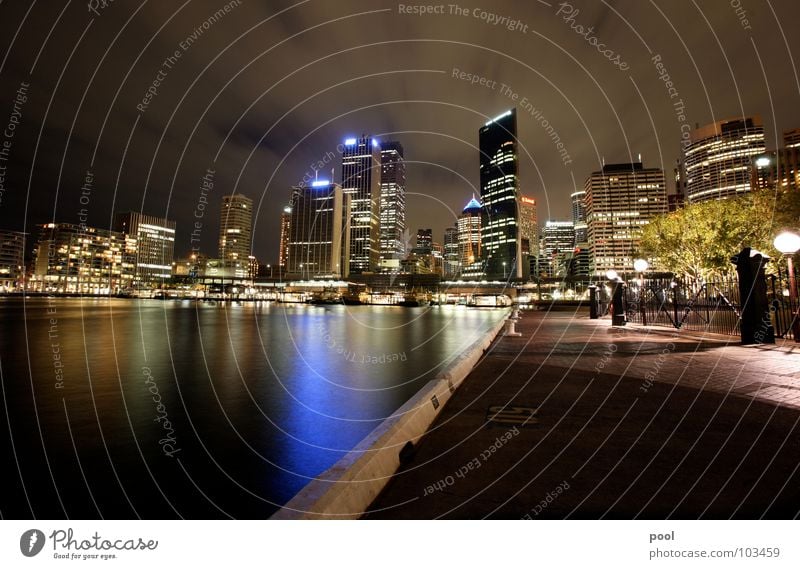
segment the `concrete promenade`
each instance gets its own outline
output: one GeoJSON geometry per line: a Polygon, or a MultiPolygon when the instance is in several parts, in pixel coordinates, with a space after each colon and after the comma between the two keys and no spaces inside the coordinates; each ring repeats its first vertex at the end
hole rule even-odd
{"type": "Polygon", "coordinates": [[[800,350],[793,342],[771,346],[739,346],[737,337],[707,336],[664,328],[633,326],[612,329],[609,319],[589,320],[585,309],[578,313],[526,311],[517,326],[521,338],[500,337],[450,400],[413,453],[370,507],[365,518],[414,519],[449,518],[599,519],[796,518],[800,510],[800,350]]]}

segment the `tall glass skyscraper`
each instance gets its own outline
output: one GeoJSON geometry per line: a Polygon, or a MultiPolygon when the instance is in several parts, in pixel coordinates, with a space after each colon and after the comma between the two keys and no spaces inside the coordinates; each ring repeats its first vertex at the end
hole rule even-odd
{"type": "Polygon", "coordinates": [[[524,277],[519,229],[519,197],[516,109],[512,109],[486,123],[479,131],[480,167],[480,182],[481,200],[483,204],[481,230],[482,257],[486,278],[493,280],[524,277]]]}
{"type": "Polygon", "coordinates": [[[405,184],[406,176],[403,147],[399,142],[394,141],[380,142],[381,153],[380,202],[380,254],[383,259],[401,259],[405,257],[406,251],[403,235],[406,226],[405,221],[405,184]]]}
{"type": "Polygon", "coordinates": [[[586,243],[588,238],[588,229],[586,221],[586,206],[585,202],[586,190],[580,190],[571,194],[572,210],[572,219],[575,230],[575,244],[586,243]]]}
{"type": "Polygon", "coordinates": [[[295,188],[293,192],[293,203],[290,214],[288,247],[289,251],[287,273],[290,277],[298,277],[302,279],[333,278],[347,277],[348,273],[347,253],[349,249],[349,235],[348,226],[351,195],[344,193],[339,185],[325,180],[317,180],[306,186],[295,188]]]}
{"type": "Polygon", "coordinates": [[[351,196],[350,223],[350,245],[349,266],[351,274],[357,274],[376,271],[379,265],[380,249],[380,195],[381,161],[380,146],[377,140],[363,134],[360,138],[349,138],[345,140],[342,158],[341,186],[343,191],[351,196]]]}

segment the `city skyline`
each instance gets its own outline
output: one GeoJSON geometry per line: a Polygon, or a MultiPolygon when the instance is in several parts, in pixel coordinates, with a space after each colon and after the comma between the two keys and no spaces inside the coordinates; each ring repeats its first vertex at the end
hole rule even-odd
{"type": "MultiPolygon", "coordinates": [[[[90,169],[95,179],[88,224],[108,228],[112,201],[117,211],[134,210],[177,220],[176,253],[187,252],[201,180],[208,169],[215,170],[216,196],[235,191],[254,198],[254,250],[257,258],[274,260],[279,238],[279,219],[286,189],[339,166],[337,146],[345,137],[368,131],[380,140],[397,140],[404,144],[408,180],[418,185],[407,201],[408,217],[440,233],[456,219],[465,197],[478,190],[478,173],[474,168],[474,127],[513,106],[519,107],[520,153],[526,175],[524,193],[538,200],[540,219],[569,219],[569,198],[586,174],[608,163],[633,162],[640,153],[644,161],[670,173],[680,154],[683,131],[720,120],[757,114],[763,116],[768,151],[779,146],[783,131],[800,127],[800,112],[787,95],[799,91],[781,33],[770,33],[781,20],[791,21],[796,5],[783,5],[775,12],[748,9],[750,30],[743,29],[735,11],[726,5],[706,6],[696,24],[683,21],[680,14],[699,12],[690,2],[664,6],[661,15],[642,6],[627,6],[624,22],[603,5],[582,5],[576,23],[602,22],[598,36],[619,37],[629,69],[624,72],[600,57],[555,12],[542,5],[523,16],[530,33],[502,33],[476,19],[449,16],[414,19],[397,14],[397,4],[378,2],[375,9],[392,9],[336,23],[337,38],[363,36],[375,49],[349,51],[303,68],[328,53],[307,42],[288,51],[279,46],[279,77],[288,77],[276,88],[264,93],[260,60],[231,87],[224,90],[228,106],[212,105],[192,138],[197,118],[189,109],[203,110],[230,75],[221,61],[202,74],[199,82],[217,87],[207,94],[197,87],[191,57],[210,60],[216,53],[218,36],[241,31],[271,15],[264,7],[242,3],[215,24],[169,72],[143,111],[136,108],[167,53],[172,53],[192,30],[214,12],[212,2],[198,2],[181,12],[134,65],[115,104],[109,105],[125,71],[99,65],[107,38],[90,29],[70,63],[70,70],[58,86],[58,101],[73,112],[46,115],[49,98],[46,88],[55,88],[60,68],[51,65],[46,54],[34,64],[38,41],[22,33],[4,70],[9,86],[1,103],[17,103],[22,117],[10,159],[23,166],[7,170],[0,227],[19,231],[47,221],[78,223],[80,189],[90,169]],[[678,21],[687,46],[703,44],[713,28],[719,41],[694,62],[673,36],[660,38],[657,32],[668,21],[678,21]],[[386,55],[397,65],[387,77],[407,90],[402,103],[371,70],[386,55]],[[41,125],[52,122],[47,143],[54,152],[38,152],[34,180],[25,176],[41,125]],[[331,88],[280,119],[299,102],[293,92],[304,83],[331,88]],[[543,56],[527,68],[502,54],[520,48],[539,50],[543,56]],[[329,62],[358,65],[363,54],[364,69],[343,85],[329,62]],[[433,37],[444,23],[453,35],[422,57],[420,39],[433,37]],[[467,58],[453,42],[467,36],[479,46],[467,58]],[[74,69],[98,70],[81,106],[86,78],[74,69]],[[86,111],[95,107],[109,113],[105,128],[86,111]],[[557,134],[573,162],[565,166],[554,141],[557,134]],[[59,187],[58,202],[42,198],[45,189],[59,187]],[[340,117],[339,101],[352,102],[353,111],[340,117]],[[119,160],[129,134],[131,144],[126,163],[119,160]],[[166,132],[160,127],[174,108],[176,115],[166,132]],[[179,168],[175,169],[185,141],[187,147],[179,168]],[[547,35],[531,33],[541,23],[547,35]],[[728,70],[724,76],[708,82],[721,69],[728,70]],[[647,47],[625,22],[637,28],[647,47]],[[757,44],[742,40],[755,33],[757,44]],[[70,155],[63,163],[59,155],[66,149],[70,155]],[[25,76],[33,67],[35,82],[25,76]],[[571,73],[560,72],[563,60],[571,73]],[[133,169],[131,158],[144,165],[133,169]],[[249,101],[259,102],[248,112],[249,101]]],[[[120,28],[130,16],[135,27],[148,29],[157,9],[146,5],[138,14],[122,9],[102,11],[103,26],[120,28]]],[[[301,7],[287,11],[285,17],[312,27],[335,18],[332,7],[314,13],[301,7]]],[[[25,24],[48,30],[56,14],[34,8],[25,24]]],[[[86,12],[75,7],[64,11],[63,23],[81,31],[86,12]]],[[[283,17],[260,23],[267,37],[284,38],[283,17]]],[[[202,249],[213,252],[216,237],[210,229],[201,235],[202,249]]],[[[256,54],[267,46],[250,38],[241,47],[256,54]]],[[[8,22],[23,18],[22,7],[10,6],[8,22]]],[[[218,216],[218,205],[212,205],[207,221],[218,216]]],[[[345,1],[338,10],[359,9],[345,1]]],[[[499,3],[497,13],[514,9],[499,3]]]]}

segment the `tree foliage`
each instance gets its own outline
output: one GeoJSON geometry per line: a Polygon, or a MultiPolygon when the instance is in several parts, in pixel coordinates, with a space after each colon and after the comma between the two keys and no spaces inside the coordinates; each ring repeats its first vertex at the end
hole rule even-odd
{"type": "Polygon", "coordinates": [[[715,200],[689,205],[677,211],[658,216],[644,227],[640,246],[642,255],[655,259],[658,269],[696,278],[710,279],[731,274],[736,269],[729,259],[745,247],[756,249],[776,260],[781,257],[772,244],[775,235],[785,229],[800,231],[800,193],[792,191],[784,192],[772,192],[763,190],[724,200],[715,200]]]}

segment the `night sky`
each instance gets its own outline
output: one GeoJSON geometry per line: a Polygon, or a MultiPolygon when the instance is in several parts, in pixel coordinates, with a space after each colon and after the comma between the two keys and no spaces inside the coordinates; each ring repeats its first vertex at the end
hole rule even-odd
{"type": "Polygon", "coordinates": [[[340,167],[337,146],[348,136],[364,133],[402,141],[407,157],[408,228],[433,227],[436,241],[478,188],[478,128],[491,117],[517,105],[523,192],[539,200],[539,220],[569,218],[569,194],[603,163],[632,161],[641,154],[646,166],[662,166],[670,178],[684,128],[738,115],[760,114],[765,122],[768,149],[779,145],[783,130],[800,126],[800,82],[794,60],[800,61],[800,42],[796,33],[800,4],[795,0],[640,1],[549,3],[535,0],[431,5],[434,14],[406,14],[409,5],[386,1],[165,1],[99,0],[72,2],[6,0],[0,3],[0,150],[0,176],[4,175],[0,205],[0,228],[31,231],[35,224],[51,221],[77,222],[80,209],[86,208],[90,225],[110,227],[113,212],[134,209],[177,220],[176,256],[188,252],[193,221],[202,221],[202,249],[215,256],[220,197],[235,190],[255,199],[254,253],[265,263],[277,257],[278,217],[292,186],[313,173],[312,164],[323,161],[320,176],[340,167]],[[203,175],[215,170],[208,208],[198,211],[203,175]],[[672,91],[659,73],[669,74],[672,91]],[[86,190],[87,171],[94,177],[86,190]],[[524,98],[535,110],[522,108],[524,98]]]}

